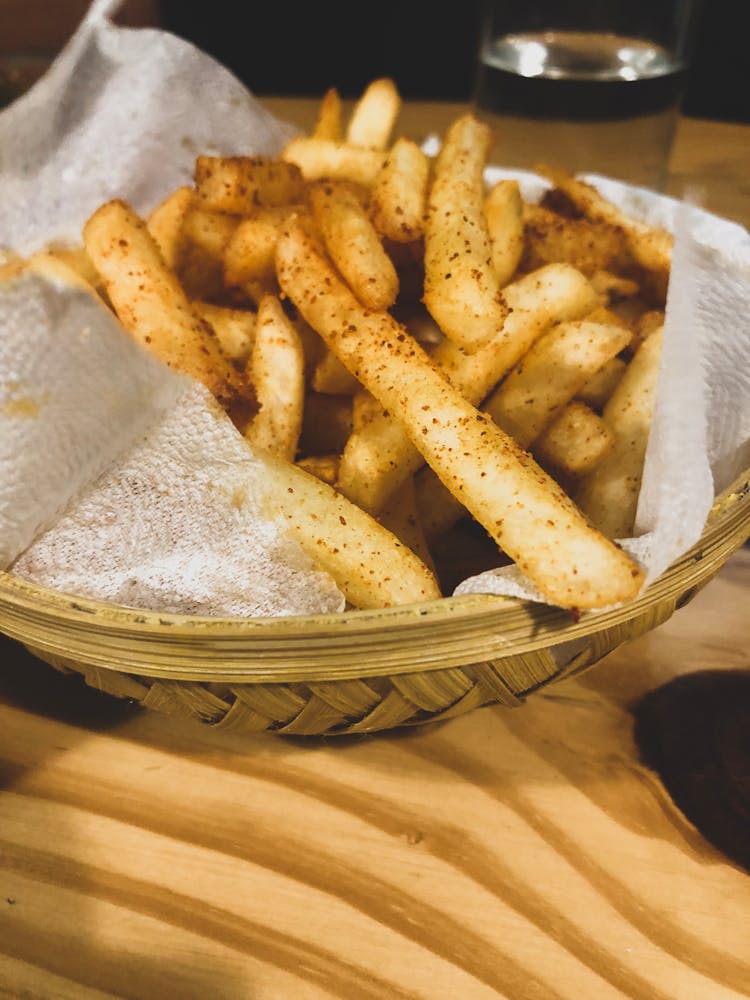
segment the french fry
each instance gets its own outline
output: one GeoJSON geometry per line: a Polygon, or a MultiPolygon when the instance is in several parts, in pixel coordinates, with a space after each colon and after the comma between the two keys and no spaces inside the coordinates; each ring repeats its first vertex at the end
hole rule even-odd
{"type": "Polygon", "coordinates": [[[361,386],[358,380],[341,362],[330,350],[326,350],[314,368],[311,381],[311,386],[314,391],[321,394],[340,395],[352,395],[360,390],[361,386]]]}
{"type": "Polygon", "coordinates": [[[640,284],[636,281],[611,272],[605,269],[597,269],[591,275],[590,279],[593,287],[601,297],[605,306],[620,299],[630,298],[640,293],[640,284]]]}
{"type": "Polygon", "coordinates": [[[642,343],[634,355],[603,411],[603,420],[615,439],[609,454],[581,482],[576,494],[576,501],[586,515],[603,533],[612,538],[625,538],[632,534],[641,482],[659,367],[664,329],[658,328],[642,343]]]}
{"type": "Polygon", "coordinates": [[[194,309],[213,329],[226,356],[243,368],[251,354],[255,336],[257,313],[249,309],[237,309],[198,300],[192,303],[194,309]]]}
{"type": "Polygon", "coordinates": [[[270,514],[280,519],[311,559],[331,575],[351,605],[359,609],[377,608],[428,601],[442,596],[434,575],[412,550],[405,546],[387,529],[328,485],[300,467],[267,454],[265,462],[264,482],[267,490],[266,501],[270,514]]]}
{"type": "Polygon", "coordinates": [[[283,161],[297,167],[307,181],[326,179],[333,180],[347,180],[370,187],[384,163],[387,154],[381,150],[358,147],[346,142],[307,136],[297,136],[290,140],[281,154],[283,161]]]}
{"type": "Polygon", "coordinates": [[[484,170],[491,142],[491,132],[488,126],[469,113],[458,118],[448,129],[435,163],[433,180],[430,188],[424,238],[424,303],[446,336],[467,351],[475,350],[493,338],[501,328],[507,311],[491,261],[490,241],[484,210],[484,170]]]}
{"type": "Polygon", "coordinates": [[[317,478],[331,486],[335,485],[338,473],[339,456],[333,453],[318,455],[312,455],[296,460],[296,465],[317,478]]]}
{"type": "Polygon", "coordinates": [[[191,186],[182,186],[172,192],[150,212],[146,220],[149,231],[156,242],[168,267],[176,273],[183,264],[187,241],[183,228],[184,217],[194,202],[195,192],[191,186]]]}
{"type": "MultiPolygon", "coordinates": [[[[504,293],[511,310],[502,329],[493,341],[469,355],[447,337],[431,351],[431,358],[469,402],[477,406],[552,322],[581,318],[596,305],[596,296],[588,281],[580,272],[568,265],[550,265],[507,286],[504,293]]],[[[392,413],[375,414],[369,425],[353,432],[343,452],[338,485],[345,494],[371,513],[380,510],[392,491],[423,464],[423,458],[406,431],[392,413]]]]}
{"type": "Polygon", "coordinates": [[[296,455],[302,423],[304,396],[304,354],[298,334],[286,315],[279,299],[274,296],[266,296],[260,303],[253,346],[248,367],[260,408],[245,430],[245,436],[255,447],[292,462],[296,455]]]}
{"type": "Polygon", "coordinates": [[[406,546],[410,549],[435,573],[436,568],[426,540],[417,503],[414,479],[410,476],[394,493],[378,518],[379,522],[386,527],[406,546]]]}
{"type": "Polygon", "coordinates": [[[552,602],[565,607],[581,609],[621,602],[635,596],[643,580],[643,571],[617,546],[589,524],[566,494],[513,440],[461,396],[418,345],[388,312],[365,311],[300,227],[293,224],[280,240],[277,250],[277,271],[282,288],[332,349],[382,405],[400,419],[429,465],[503,550],[552,602]]]}
{"type": "Polygon", "coordinates": [[[380,238],[358,197],[347,185],[331,182],[322,182],[311,187],[310,202],[313,215],[331,258],[361,303],[370,310],[386,309],[394,303],[399,289],[399,281],[395,267],[384,249],[380,238]]]}
{"type": "Polygon", "coordinates": [[[373,181],[370,212],[373,223],[378,232],[397,243],[408,243],[419,239],[423,233],[430,165],[427,156],[416,143],[404,137],[399,137],[390,148],[386,159],[373,181]]]}
{"type": "Polygon", "coordinates": [[[142,219],[123,200],[113,200],[97,208],[83,228],[84,245],[103,283],[113,307],[123,325],[134,338],[172,367],[201,381],[230,413],[256,406],[253,393],[245,378],[224,354],[213,331],[194,310],[175,275],[165,264],[158,247],[142,219]]]}
{"type": "Polygon", "coordinates": [[[532,450],[536,459],[546,468],[553,468],[561,475],[574,480],[587,475],[603,460],[614,444],[614,437],[601,417],[586,404],[578,400],[572,400],[562,410],[556,418],[536,439],[532,450]]]}
{"type": "Polygon", "coordinates": [[[195,161],[194,177],[197,203],[201,208],[237,215],[248,215],[259,205],[267,206],[284,205],[298,201],[303,197],[304,187],[302,173],[297,165],[288,161],[263,156],[249,157],[222,157],[200,156],[195,161]]]}
{"type": "Polygon", "coordinates": [[[571,218],[561,215],[542,205],[526,204],[523,209],[524,225],[524,250],[520,263],[523,270],[533,270],[549,263],[560,262],[569,263],[590,277],[601,271],[616,271],[629,262],[627,239],[623,229],[605,219],[571,218]]]}
{"type": "Polygon", "coordinates": [[[519,183],[514,180],[500,180],[493,185],[484,201],[484,211],[489,235],[493,265],[498,284],[502,288],[512,279],[516,272],[524,250],[524,233],[523,210],[519,183]]]}
{"type": "Polygon", "coordinates": [[[337,141],[342,140],[342,104],[339,92],[336,88],[330,88],[325,94],[320,105],[317,119],[312,131],[312,136],[316,138],[337,141]]]}
{"type": "Polygon", "coordinates": [[[670,269],[673,244],[673,237],[668,232],[631,217],[605,198],[591,185],[574,177],[565,171],[546,164],[540,164],[534,170],[547,178],[570,199],[587,218],[607,223],[622,230],[625,235],[629,249],[636,261],[645,268],[667,277],[670,269]]]}
{"type": "Polygon", "coordinates": [[[442,482],[430,466],[425,465],[413,476],[417,509],[426,541],[428,545],[442,537],[457,523],[467,515],[467,510],[442,482]]]}
{"type": "Polygon", "coordinates": [[[280,231],[293,213],[301,211],[301,206],[292,205],[256,209],[249,217],[243,219],[230,234],[222,249],[224,283],[229,287],[240,286],[253,281],[267,281],[275,278],[275,250],[280,231]]]}
{"type": "Polygon", "coordinates": [[[601,410],[609,399],[627,367],[627,361],[619,357],[614,357],[604,364],[600,370],[592,375],[577,392],[576,397],[596,410],[601,410]]]}
{"type": "Polygon", "coordinates": [[[384,150],[387,146],[401,106],[400,96],[393,79],[383,77],[370,82],[353,108],[346,131],[346,142],[354,146],[380,150],[384,150]]]}
{"type": "Polygon", "coordinates": [[[523,447],[528,448],[594,374],[630,342],[630,331],[620,326],[601,324],[583,320],[555,325],[535,342],[482,406],[482,410],[523,447]]]}

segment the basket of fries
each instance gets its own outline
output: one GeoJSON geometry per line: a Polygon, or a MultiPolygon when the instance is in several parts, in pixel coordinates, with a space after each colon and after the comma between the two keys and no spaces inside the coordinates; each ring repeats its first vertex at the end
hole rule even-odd
{"type": "MultiPolygon", "coordinates": [[[[54,301],[54,343],[45,342],[45,363],[56,372],[67,348],[86,359],[93,339],[107,388],[81,410],[98,438],[103,412],[169,423],[167,398],[183,409],[182,422],[208,429],[197,445],[214,452],[215,479],[198,482],[192,441],[158,433],[185,455],[148,454],[155,481],[140,476],[137,448],[114,477],[76,423],[60,438],[53,420],[45,429],[59,455],[78,437],[77,451],[58,459],[70,476],[68,494],[51,513],[35,495],[22,516],[11,510],[0,587],[0,628],[54,667],[82,675],[88,684],[151,709],[227,728],[295,734],[367,733],[446,718],[492,702],[513,706],[538,689],[595,664],[615,647],[657,626],[691,598],[750,535],[750,473],[735,470],[718,497],[709,499],[696,539],[655,570],[635,538],[663,347],[674,238],[664,227],[644,222],[577,177],[540,165],[544,194],[531,200],[517,179],[487,175],[491,130],[470,112],[451,123],[435,156],[405,136],[392,139],[401,100],[394,82],[383,78],[367,87],[345,124],[337,91],[326,94],[312,134],[292,136],[275,155],[197,155],[191,178],[143,212],[122,195],[109,196],[82,220],[81,240],[8,257],[0,272],[0,313],[46,289],[54,301]],[[260,558],[242,551],[254,523],[274,524],[271,551],[293,552],[295,593],[287,576],[243,604],[200,604],[222,572],[221,559],[196,543],[184,559],[142,551],[145,520],[163,516],[169,546],[183,553],[177,517],[188,493],[210,527],[217,509],[233,533],[224,575],[249,580],[260,558]],[[196,586],[182,605],[174,596],[189,571],[196,586]],[[115,583],[107,560],[131,560],[115,583]],[[131,513],[124,553],[116,551],[131,513]]],[[[51,477],[35,453],[29,421],[56,391],[20,394],[22,379],[6,384],[7,464],[48,485],[51,477]]]]}

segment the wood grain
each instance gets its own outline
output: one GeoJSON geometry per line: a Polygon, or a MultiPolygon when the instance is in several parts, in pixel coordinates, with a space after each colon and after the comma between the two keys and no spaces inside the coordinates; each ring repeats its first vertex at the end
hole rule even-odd
{"type": "MultiPolygon", "coordinates": [[[[582,997],[648,1000],[736,1000],[750,996],[750,881],[746,872],[710,844],[672,801],[656,773],[639,760],[632,713],[643,697],[673,679],[706,670],[748,672],[749,548],[737,552],[705,590],[658,629],[611,654],[590,672],[532,696],[521,709],[483,708],[442,724],[368,737],[327,739],[240,736],[134,708],[59,674],[0,637],[0,997],[48,1000],[153,999],[368,1000],[575,1000],[582,997]]],[[[746,165],[750,154],[750,128],[684,121],[675,147],[674,182],[703,184],[708,206],[746,224],[750,221],[746,165]]],[[[403,129],[418,137],[444,129],[459,105],[411,105],[404,109],[403,129]]],[[[306,128],[314,118],[317,101],[267,101],[274,111],[306,128]]]]}
{"type": "Polygon", "coordinates": [[[479,998],[740,998],[750,981],[750,880],[711,846],[674,806],[655,774],[637,760],[630,709],[642,694],[680,673],[713,668],[747,670],[750,663],[744,644],[750,561],[748,548],[739,551],[705,591],[658,630],[612,654],[588,674],[533,697],[519,710],[488,707],[439,725],[366,738],[332,740],[234,736],[129,707],[63,677],[4,642],[0,717],[0,996],[174,998],[206,997],[479,998]]]}

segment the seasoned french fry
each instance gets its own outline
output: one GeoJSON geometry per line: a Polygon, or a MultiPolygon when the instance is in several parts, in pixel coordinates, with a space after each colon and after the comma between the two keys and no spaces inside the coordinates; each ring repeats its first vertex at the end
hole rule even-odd
{"type": "MultiPolygon", "coordinates": [[[[431,358],[469,402],[478,405],[512,366],[516,364],[538,336],[553,322],[581,318],[596,305],[596,297],[586,277],[567,264],[550,265],[507,286],[504,293],[511,310],[501,331],[493,341],[469,355],[447,337],[431,351],[431,358]]],[[[343,452],[338,485],[342,492],[372,513],[380,510],[392,491],[424,462],[421,454],[392,413],[376,413],[369,425],[353,432],[343,452]]]]}
{"type": "Polygon", "coordinates": [[[257,313],[249,309],[237,309],[198,300],[191,304],[200,317],[211,325],[225,354],[240,366],[244,366],[250,356],[254,342],[257,317],[257,313]]]}
{"type": "Polygon", "coordinates": [[[601,417],[583,402],[574,399],[563,408],[556,418],[535,440],[532,451],[537,459],[546,468],[552,468],[564,476],[573,479],[578,479],[590,473],[602,460],[613,447],[614,437],[601,417]]]}
{"type": "Polygon", "coordinates": [[[425,465],[413,476],[417,509],[426,541],[429,544],[442,537],[457,523],[467,515],[467,510],[442,482],[430,466],[425,465]]]}
{"type": "Polygon", "coordinates": [[[429,194],[424,240],[424,302],[445,335],[467,351],[475,350],[493,338],[501,328],[507,311],[491,261],[490,241],[484,210],[484,170],[491,142],[491,132],[488,125],[469,113],[458,118],[448,129],[434,167],[434,176],[429,194]]]}
{"type": "Polygon", "coordinates": [[[238,217],[215,211],[196,208],[186,210],[183,223],[183,234],[189,242],[203,251],[210,259],[218,264],[223,261],[225,250],[239,223],[238,217]]]}
{"type": "Polygon", "coordinates": [[[540,164],[534,169],[549,180],[566,195],[587,218],[604,222],[622,230],[625,235],[632,256],[645,268],[667,276],[671,265],[673,237],[666,231],[647,224],[631,217],[605,198],[591,185],[574,177],[565,171],[546,164],[540,164]]]}
{"type": "Polygon", "coordinates": [[[256,447],[291,462],[296,456],[302,423],[304,398],[304,354],[298,334],[286,315],[279,299],[274,296],[265,296],[260,304],[253,347],[248,367],[260,408],[245,430],[245,437],[256,447]]]}
{"type": "Polygon", "coordinates": [[[263,156],[249,157],[222,157],[200,156],[196,159],[194,175],[196,194],[196,203],[203,208],[238,215],[250,214],[258,205],[270,206],[287,204],[300,201],[304,191],[303,177],[299,167],[291,162],[263,156]]]}
{"type": "Polygon", "coordinates": [[[590,608],[634,598],[643,580],[642,570],[619,548],[589,524],[559,486],[500,429],[461,396],[418,345],[388,312],[365,311],[299,226],[292,225],[278,242],[277,269],[281,286],[310,323],[378,401],[403,423],[428,464],[502,549],[553,603],[572,608],[590,608]]]}
{"type": "Polygon", "coordinates": [[[373,182],[370,213],[375,228],[386,237],[398,243],[408,243],[419,239],[423,232],[430,164],[427,157],[420,147],[409,139],[400,136],[391,147],[384,163],[373,182]]]}
{"type": "Polygon", "coordinates": [[[627,367],[627,361],[620,357],[616,357],[609,360],[600,370],[590,377],[578,391],[576,395],[579,400],[587,404],[596,410],[601,410],[607,402],[627,367]]]}
{"type": "Polygon", "coordinates": [[[523,209],[524,223],[524,250],[520,265],[524,270],[532,270],[549,263],[564,262],[576,267],[588,276],[593,276],[596,272],[618,270],[629,261],[627,240],[624,231],[618,226],[606,220],[587,218],[570,218],[559,214],[542,205],[526,204],[523,209]]]}
{"type": "Polygon", "coordinates": [[[356,194],[347,185],[331,182],[322,182],[311,187],[310,202],[314,217],[330,257],[361,303],[369,309],[386,309],[394,303],[399,289],[399,281],[395,267],[384,249],[380,238],[356,194]]]}
{"type": "Polygon", "coordinates": [[[184,217],[194,202],[195,192],[191,186],[182,186],[169,194],[165,199],[151,211],[146,220],[149,231],[156,242],[168,267],[176,273],[183,263],[187,240],[183,228],[184,217]]]}
{"type": "Polygon", "coordinates": [[[484,201],[484,211],[488,229],[492,256],[492,262],[500,289],[511,281],[518,267],[524,248],[524,227],[522,202],[519,183],[514,180],[500,180],[491,188],[484,201]]]}
{"type": "Polygon", "coordinates": [[[354,106],[346,131],[346,142],[354,146],[382,150],[386,148],[401,107],[400,95],[394,81],[389,78],[380,78],[370,82],[354,106]]]}
{"type": "Polygon", "coordinates": [[[589,378],[628,344],[631,334],[621,326],[606,325],[584,320],[557,324],[537,340],[482,406],[482,410],[523,447],[528,448],[584,385],[589,378]]]}
{"type": "Polygon", "coordinates": [[[274,256],[279,233],[293,213],[302,211],[302,207],[297,205],[257,208],[249,217],[243,219],[231,233],[223,248],[224,283],[229,287],[240,286],[252,281],[266,281],[275,277],[275,267],[274,256]]]}
{"type": "Polygon", "coordinates": [[[361,387],[359,382],[330,350],[326,350],[316,365],[311,380],[312,389],[318,393],[337,395],[354,395],[361,387]]]}
{"type": "Polygon", "coordinates": [[[340,94],[336,88],[330,88],[325,94],[320,105],[317,119],[312,131],[312,136],[316,138],[336,141],[340,141],[342,137],[342,104],[340,94]]]}
{"type": "Polygon", "coordinates": [[[596,269],[590,279],[593,287],[601,297],[606,306],[620,299],[633,297],[640,292],[640,284],[632,279],[623,277],[604,269],[596,269]]]}
{"type": "Polygon", "coordinates": [[[663,331],[662,327],[650,334],[637,350],[604,409],[603,419],[614,438],[614,444],[606,457],[581,482],[576,494],[576,501],[582,510],[601,531],[612,538],[625,538],[632,534],[641,482],[661,354],[663,331]]]}
{"type": "Polygon", "coordinates": [[[410,476],[393,494],[378,518],[379,522],[386,527],[406,546],[410,549],[435,573],[435,566],[425,536],[417,504],[414,479],[410,476]]]}
{"type": "Polygon", "coordinates": [[[338,454],[330,453],[329,454],[313,455],[298,459],[295,463],[296,465],[317,478],[331,486],[334,486],[337,478],[338,470],[339,458],[338,454]]]}
{"type": "Polygon", "coordinates": [[[433,600],[441,596],[438,584],[433,574],[414,552],[405,546],[387,529],[328,485],[298,466],[268,455],[265,464],[268,512],[284,521],[292,535],[313,560],[330,574],[351,604],[359,609],[378,608],[433,600]]]}
{"type": "Polygon", "coordinates": [[[194,310],[175,275],[165,264],[158,247],[142,219],[123,200],[114,200],[101,205],[86,222],[83,232],[85,247],[102,280],[114,309],[123,325],[136,339],[170,366],[200,380],[227,410],[234,413],[240,403],[255,402],[249,384],[223,352],[213,331],[194,310]]]}
{"type": "Polygon", "coordinates": [[[298,167],[306,180],[346,180],[361,184],[367,187],[371,186],[386,159],[386,152],[359,147],[345,142],[306,136],[297,136],[289,141],[282,153],[283,161],[298,167]]]}

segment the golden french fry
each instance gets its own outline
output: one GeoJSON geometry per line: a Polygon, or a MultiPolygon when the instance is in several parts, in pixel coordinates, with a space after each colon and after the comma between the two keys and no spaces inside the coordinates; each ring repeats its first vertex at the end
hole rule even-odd
{"type": "Polygon", "coordinates": [[[393,494],[377,519],[386,527],[406,546],[410,549],[435,573],[436,569],[427,542],[423,528],[416,498],[414,478],[409,476],[393,494]]]}
{"type": "Polygon", "coordinates": [[[382,150],[387,146],[401,106],[401,99],[394,81],[389,78],[380,78],[370,82],[354,106],[346,131],[346,142],[354,146],[382,150]]]}
{"type": "Polygon", "coordinates": [[[418,145],[409,139],[400,136],[390,148],[385,162],[373,181],[370,212],[373,223],[378,232],[398,243],[412,242],[420,238],[423,233],[430,165],[427,156],[418,145]]]}
{"type": "Polygon", "coordinates": [[[639,293],[641,289],[639,283],[633,279],[627,278],[604,269],[597,269],[590,276],[591,283],[606,305],[624,298],[631,298],[639,293]]]}
{"type": "Polygon", "coordinates": [[[435,163],[434,174],[428,197],[428,207],[424,237],[424,303],[446,336],[468,351],[474,350],[494,337],[502,327],[507,311],[491,261],[490,241],[484,210],[484,171],[491,142],[490,127],[469,113],[458,118],[448,129],[435,163]]]}
{"type": "Polygon", "coordinates": [[[444,483],[507,554],[551,602],[568,608],[591,608],[627,600],[637,595],[644,573],[621,549],[590,525],[567,495],[511,438],[463,398],[402,326],[386,311],[375,312],[364,309],[299,226],[292,224],[279,241],[277,252],[277,271],[282,289],[338,356],[376,398],[404,424],[413,442],[444,483]]]}
{"type": "Polygon", "coordinates": [[[223,352],[213,331],[195,311],[175,275],[165,264],[158,247],[142,219],[123,200],[112,200],[98,208],[84,225],[83,234],[86,249],[101,278],[113,307],[126,330],[168,365],[201,381],[228,411],[235,412],[254,400],[249,384],[223,352]]]}
{"type": "Polygon", "coordinates": [[[228,287],[241,286],[248,282],[257,281],[266,281],[275,277],[275,249],[281,229],[288,221],[292,213],[301,211],[301,205],[260,208],[239,223],[231,234],[223,249],[224,282],[228,287]]]}
{"type": "Polygon", "coordinates": [[[572,218],[561,215],[543,205],[525,204],[523,208],[524,228],[524,252],[519,265],[526,270],[532,270],[549,263],[566,262],[582,271],[588,276],[592,276],[598,271],[617,271],[630,261],[626,236],[621,228],[605,220],[586,218],[572,218]]]}
{"type": "Polygon", "coordinates": [[[239,218],[222,212],[196,208],[186,210],[183,223],[183,232],[186,239],[201,250],[214,262],[218,264],[222,262],[227,245],[235,232],[239,223],[239,218]]]}
{"type": "Polygon", "coordinates": [[[195,192],[191,186],[182,186],[171,193],[151,211],[146,220],[149,231],[156,242],[168,267],[176,273],[183,263],[187,240],[183,230],[184,217],[194,202],[195,192]]]}
{"type": "MultiPolygon", "coordinates": [[[[469,355],[447,337],[431,351],[432,359],[468,401],[477,406],[552,322],[581,318],[596,305],[596,296],[588,281],[580,272],[568,265],[550,265],[507,286],[504,293],[511,310],[500,333],[493,341],[469,355]]],[[[382,412],[374,415],[369,425],[353,432],[343,452],[338,487],[348,496],[370,512],[379,511],[392,491],[424,462],[421,454],[393,414],[382,412]]]]}
{"type": "Polygon", "coordinates": [[[321,394],[344,395],[352,395],[360,390],[361,386],[359,382],[330,350],[326,350],[314,368],[311,381],[311,386],[314,391],[321,394]]]}
{"type": "Polygon", "coordinates": [[[594,525],[611,538],[624,538],[630,536],[633,530],[660,362],[664,329],[660,328],[650,334],[637,350],[607,403],[602,414],[604,422],[614,437],[614,443],[607,456],[581,482],[575,500],[594,525]]]}
{"type": "Polygon", "coordinates": [[[527,448],[557,416],[563,408],[601,367],[626,347],[631,337],[630,331],[620,326],[600,324],[582,320],[557,324],[539,338],[535,342],[482,406],[482,410],[523,447],[527,448]]]}
{"type": "Polygon", "coordinates": [[[213,329],[225,354],[240,366],[244,366],[250,356],[255,338],[257,315],[252,309],[238,309],[198,300],[192,303],[194,309],[213,329]]]}
{"type": "Polygon", "coordinates": [[[569,198],[587,218],[607,223],[622,230],[625,235],[629,249],[635,260],[645,268],[663,275],[668,275],[671,264],[673,237],[666,231],[631,217],[603,196],[591,185],[574,177],[565,171],[542,163],[534,169],[548,179],[569,198]]]}
{"type": "Polygon", "coordinates": [[[523,205],[518,182],[514,180],[500,180],[493,185],[484,201],[484,210],[489,235],[493,265],[498,283],[501,288],[511,281],[516,272],[523,253],[524,239],[523,205]]]}
{"type": "Polygon", "coordinates": [[[430,466],[424,465],[414,476],[416,504],[425,537],[428,544],[440,538],[463,518],[467,516],[467,510],[442,482],[430,466]]]}
{"type": "Polygon", "coordinates": [[[318,455],[311,455],[296,460],[296,465],[317,478],[331,486],[334,486],[336,481],[338,472],[339,456],[335,453],[318,455]]]}
{"type": "Polygon", "coordinates": [[[298,166],[288,161],[263,156],[249,157],[222,157],[200,156],[196,159],[194,177],[197,203],[201,208],[238,215],[250,214],[258,205],[268,206],[283,205],[300,201],[304,192],[304,184],[302,174],[298,166]]]}
{"type": "Polygon", "coordinates": [[[576,397],[596,410],[601,410],[607,402],[627,367],[627,361],[622,358],[616,357],[609,360],[600,370],[590,377],[578,391],[576,397]]]}
{"type": "Polygon", "coordinates": [[[342,137],[342,104],[340,94],[336,88],[330,88],[325,94],[320,105],[317,119],[312,131],[313,137],[327,140],[340,141],[342,137]]]}
{"type": "Polygon", "coordinates": [[[313,560],[330,574],[351,605],[360,609],[377,608],[434,600],[442,595],[434,575],[415,553],[405,546],[387,529],[324,482],[297,466],[267,454],[264,475],[269,512],[283,521],[292,535],[313,560]]]}
{"type": "Polygon", "coordinates": [[[552,468],[564,476],[574,479],[578,479],[590,473],[613,447],[614,437],[601,417],[586,404],[578,400],[572,400],[562,410],[555,419],[536,439],[532,450],[536,459],[546,468],[552,468]]]}
{"type": "Polygon", "coordinates": [[[255,447],[292,462],[296,455],[302,423],[305,388],[304,381],[304,354],[298,334],[286,315],[279,299],[274,296],[265,296],[259,306],[254,341],[248,367],[260,408],[245,430],[245,436],[255,447]]]}
{"type": "Polygon", "coordinates": [[[383,413],[382,407],[378,400],[370,393],[366,390],[361,388],[352,397],[352,428],[355,432],[360,431],[374,418],[378,415],[383,413]]]}
{"type": "Polygon", "coordinates": [[[380,238],[358,197],[347,185],[333,182],[321,182],[310,189],[310,203],[314,217],[330,257],[361,303],[369,309],[386,309],[394,303],[399,289],[398,275],[390,258],[384,249],[380,238]]]}
{"type": "Polygon", "coordinates": [[[281,154],[283,161],[297,167],[307,181],[324,179],[337,180],[348,180],[370,188],[387,157],[383,151],[358,147],[345,142],[308,136],[298,136],[290,140],[281,154]]]}

